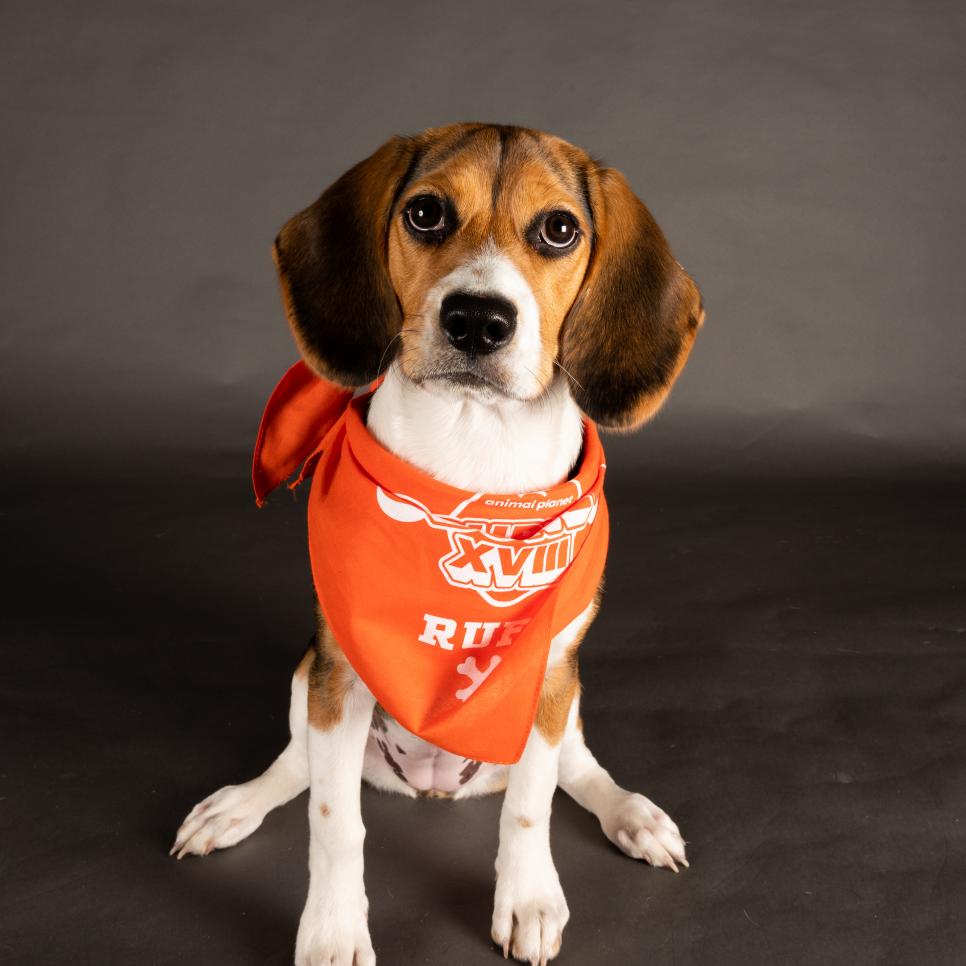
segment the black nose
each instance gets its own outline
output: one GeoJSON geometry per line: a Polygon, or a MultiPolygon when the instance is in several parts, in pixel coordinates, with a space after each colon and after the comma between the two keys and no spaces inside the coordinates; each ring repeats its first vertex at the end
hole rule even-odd
{"type": "Polygon", "coordinates": [[[508,300],[494,296],[480,296],[463,293],[457,293],[446,296],[442,303],[440,314],[440,324],[451,344],[460,351],[473,355],[484,355],[499,349],[510,341],[516,327],[516,309],[508,300]]]}

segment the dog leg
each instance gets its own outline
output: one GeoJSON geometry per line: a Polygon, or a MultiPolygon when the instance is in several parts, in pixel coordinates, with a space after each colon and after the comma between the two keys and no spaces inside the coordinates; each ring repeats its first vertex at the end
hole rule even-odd
{"type": "Polygon", "coordinates": [[[333,647],[328,647],[328,656],[320,658],[310,677],[308,748],[310,780],[309,820],[310,828],[310,886],[298,933],[295,961],[297,966],[374,966],[375,960],[367,924],[368,903],[363,883],[363,843],[365,832],[361,817],[360,798],[364,754],[376,700],[333,647]]]}
{"type": "Polygon", "coordinates": [[[579,697],[572,702],[561,747],[559,767],[559,785],[578,803],[596,815],[607,838],[615,845],[632,858],[644,860],[654,866],[663,866],[678,872],[678,865],[688,866],[684,843],[677,826],[666,813],[643,795],[630,792],[617,785],[588,749],[578,722],[579,697]]]}
{"type": "Polygon", "coordinates": [[[521,760],[510,768],[506,793],[501,813],[499,845],[496,863],[497,879],[491,935],[494,941],[518,960],[542,966],[559,953],[563,930],[569,918],[569,912],[550,850],[549,827],[552,800],[558,779],[558,762],[567,713],[577,688],[576,668],[570,660],[548,671],[534,724],[521,760]]]}
{"type": "Polygon", "coordinates": [[[269,811],[289,801],[308,787],[308,766],[306,753],[308,665],[314,652],[311,648],[293,675],[289,715],[290,741],[286,748],[262,775],[244,784],[225,786],[196,805],[182,823],[171,851],[180,859],[187,854],[206,855],[215,849],[227,848],[240,842],[258,828],[269,811]]]}

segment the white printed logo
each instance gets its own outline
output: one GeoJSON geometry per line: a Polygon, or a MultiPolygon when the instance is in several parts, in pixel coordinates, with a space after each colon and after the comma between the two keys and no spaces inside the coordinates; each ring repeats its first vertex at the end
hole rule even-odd
{"type": "Polygon", "coordinates": [[[485,497],[478,493],[461,503],[450,514],[435,514],[414,498],[401,494],[390,495],[380,487],[376,487],[377,503],[387,516],[400,523],[424,523],[435,529],[446,531],[450,548],[439,560],[439,567],[448,583],[454,586],[473,590],[494,607],[508,607],[553,584],[572,562],[578,534],[596,519],[598,501],[592,493],[581,498],[579,483],[571,481],[575,494],[549,500],[546,493],[521,494],[517,497],[485,497]],[[508,508],[539,511],[568,507],[544,526],[542,519],[492,519],[473,515],[474,503],[478,507],[508,508]]]}

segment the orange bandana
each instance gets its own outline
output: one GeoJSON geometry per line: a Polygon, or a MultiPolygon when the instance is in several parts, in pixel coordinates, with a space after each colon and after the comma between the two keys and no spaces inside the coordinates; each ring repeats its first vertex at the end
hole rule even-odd
{"type": "Polygon", "coordinates": [[[299,361],[286,373],[267,403],[254,453],[253,482],[258,503],[303,465],[294,487],[313,474],[308,509],[309,545],[315,587],[325,619],[350,663],[385,710],[409,731],[454,754],[488,762],[512,764],[521,756],[534,720],[552,637],[573,622],[592,601],[603,573],[608,537],[608,516],[603,494],[604,454],[594,424],[585,420],[583,453],[574,477],[546,491],[509,495],[470,493],[438,481],[386,450],[365,428],[368,395],[359,397],[321,379],[299,361]]]}

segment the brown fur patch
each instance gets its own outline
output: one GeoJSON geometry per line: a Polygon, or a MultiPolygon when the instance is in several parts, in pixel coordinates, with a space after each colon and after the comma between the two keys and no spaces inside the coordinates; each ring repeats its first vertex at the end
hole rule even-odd
{"type": "Polygon", "coordinates": [[[517,819],[519,826],[525,829],[533,827],[533,822],[525,816],[519,816],[517,819]]]}
{"type": "Polygon", "coordinates": [[[399,780],[406,784],[410,784],[403,769],[393,756],[386,741],[381,737],[377,737],[376,742],[387,764],[399,780]]]}
{"type": "Polygon", "coordinates": [[[552,746],[558,744],[564,734],[571,706],[580,689],[577,652],[582,641],[598,612],[602,596],[603,581],[595,594],[591,612],[562,660],[556,665],[548,670],[543,683],[535,719],[535,727],[552,746]]]}
{"type": "Polygon", "coordinates": [[[312,662],[308,674],[308,724],[320,732],[329,730],[341,721],[345,699],[352,680],[351,668],[323,618],[319,613],[318,620],[318,630],[312,662]]]}
{"type": "Polygon", "coordinates": [[[558,665],[548,671],[543,684],[535,719],[535,727],[551,745],[556,745],[561,739],[565,730],[568,714],[574,698],[579,690],[579,683],[575,646],[558,665]]]}
{"type": "Polygon", "coordinates": [[[482,762],[477,760],[467,760],[459,775],[459,785],[465,784],[474,777],[482,766],[482,762]]]}
{"type": "Polygon", "coordinates": [[[322,803],[319,808],[320,813],[323,817],[327,817],[330,815],[331,811],[329,807],[326,803],[322,803]]]}

